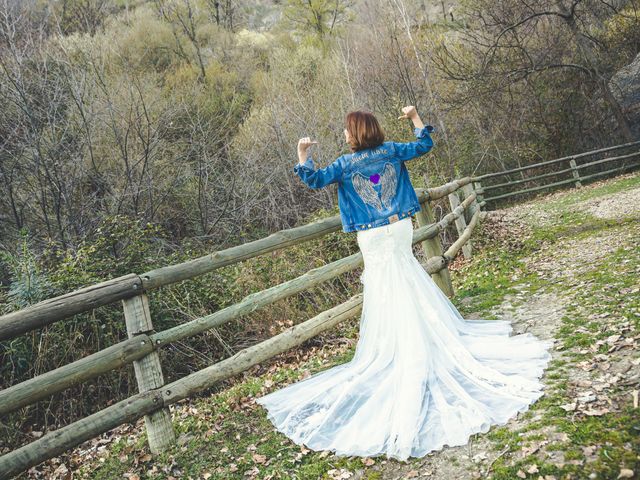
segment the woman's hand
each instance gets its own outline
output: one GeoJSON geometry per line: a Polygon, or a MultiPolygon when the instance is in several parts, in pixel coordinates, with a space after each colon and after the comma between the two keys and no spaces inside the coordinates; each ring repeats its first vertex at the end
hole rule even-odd
{"type": "Polygon", "coordinates": [[[318,144],[318,142],[316,141],[312,141],[311,142],[310,137],[304,137],[298,140],[298,151],[306,151],[310,146],[314,144],[318,144]]]}
{"type": "Polygon", "coordinates": [[[316,141],[311,141],[310,137],[304,137],[299,139],[297,148],[299,160],[301,164],[305,162],[307,157],[307,149],[312,145],[319,143],[316,141]]]}
{"type": "Polygon", "coordinates": [[[400,119],[412,119],[417,116],[417,111],[415,107],[413,106],[406,106],[402,108],[403,115],[397,118],[400,119]]]}
{"type": "Polygon", "coordinates": [[[402,108],[403,115],[397,118],[400,119],[408,119],[412,120],[415,128],[423,128],[424,124],[421,119],[417,112],[416,108],[413,106],[406,106],[402,108]]]}

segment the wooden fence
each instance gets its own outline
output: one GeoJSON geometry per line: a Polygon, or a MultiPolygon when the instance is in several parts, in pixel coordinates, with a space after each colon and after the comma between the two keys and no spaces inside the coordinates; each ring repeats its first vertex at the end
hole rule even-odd
{"type": "Polygon", "coordinates": [[[520,200],[535,192],[565,185],[581,187],[583,182],[608,175],[634,169],[640,167],[640,141],[628,143],[600,149],[542,162],[508,170],[473,177],[474,188],[478,196],[478,201],[484,201],[493,208],[498,205],[500,200],[511,199],[520,200]],[[507,177],[506,181],[490,185],[482,184],[499,177],[507,177]],[[531,170],[543,172],[526,177],[523,173],[531,170]],[[585,163],[577,163],[576,160],[582,160],[588,157],[597,157],[585,163]],[[606,170],[594,171],[598,167],[605,165],[612,167],[606,170]],[[562,166],[559,170],[546,171],[549,166],[562,166]],[[551,179],[564,176],[568,177],[546,183],[551,179]],[[493,196],[487,197],[488,191],[493,196]],[[607,156],[612,152],[614,156],[607,156]],[[568,165],[563,168],[562,164],[568,165]]]}
{"type": "MultiPolygon", "coordinates": [[[[144,416],[150,450],[158,454],[176,441],[168,406],[298,345],[345,320],[361,314],[362,293],[265,341],[244,349],[230,357],[169,384],[165,384],[158,352],[161,347],[198,334],[286,298],[361,266],[364,262],[360,252],[312,270],[299,277],[250,295],[233,305],[208,315],[160,332],[154,332],[146,291],[186,280],[241,261],[318,238],[341,229],[340,219],[338,215],[302,226],[280,231],[258,240],[212,253],[180,264],[167,266],[138,275],[133,273],[65,294],[0,317],[0,341],[11,339],[41,327],[117,301],[122,302],[128,339],[79,360],[0,391],[0,414],[5,415],[73,386],[133,362],[139,393],[59,429],[0,457],[0,478],[8,478],[116,427],[144,416]]],[[[420,242],[427,256],[425,268],[442,291],[452,297],[453,290],[447,266],[461,249],[466,259],[471,256],[471,234],[479,219],[480,208],[491,202],[513,197],[517,198],[536,191],[571,184],[579,188],[584,181],[639,166],[640,141],[583,153],[495,173],[455,180],[439,187],[416,190],[422,209],[416,213],[418,228],[414,230],[412,244],[420,242]],[[570,178],[498,194],[483,199],[485,193],[529,184],[563,174],[570,174],[570,178]],[[439,234],[454,221],[459,238],[444,253],[439,234]],[[452,211],[436,222],[430,202],[447,196],[452,211]],[[566,161],[570,167],[525,177],[523,172],[562,163],[566,161]],[[482,181],[520,173],[521,178],[483,187],[482,181]],[[611,169],[584,174],[584,169],[611,162],[621,163],[611,169]],[[577,164],[575,160],[616,151],[614,156],[577,164]]]]}
{"type": "MultiPolygon", "coordinates": [[[[176,441],[169,406],[291,348],[336,325],[361,313],[362,292],[345,302],[260,343],[242,350],[230,357],[169,384],[165,384],[158,351],[161,347],[198,334],[286,298],[361,266],[364,261],[360,252],[311,270],[301,276],[247,296],[238,303],[202,317],[160,332],[154,332],[147,294],[149,290],[195,277],[234,263],[318,238],[342,229],[338,215],[302,226],[277,232],[261,239],[213,253],[184,263],[164,267],[138,275],[133,273],[52,298],[0,317],[0,341],[11,339],[33,330],[116,301],[122,301],[128,339],[76,361],[0,391],[0,414],[4,415],[107,372],[133,363],[138,386],[139,393],[41,437],[0,457],[0,478],[8,478],[116,427],[144,416],[150,450],[158,454],[176,441]]],[[[416,189],[422,209],[416,213],[418,227],[414,230],[412,243],[421,242],[427,257],[425,269],[448,296],[454,295],[447,266],[462,248],[466,258],[471,255],[470,236],[479,219],[480,209],[485,203],[477,200],[470,176],[434,188],[416,189]],[[455,220],[459,238],[444,252],[438,235],[455,220]],[[429,202],[447,196],[452,211],[436,222],[429,202]]]]}

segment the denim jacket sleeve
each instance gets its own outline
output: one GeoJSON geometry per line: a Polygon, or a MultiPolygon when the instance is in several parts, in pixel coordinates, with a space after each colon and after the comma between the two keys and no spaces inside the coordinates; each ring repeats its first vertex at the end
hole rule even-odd
{"type": "Polygon", "coordinates": [[[318,170],[314,170],[314,164],[312,159],[309,155],[304,164],[297,163],[293,168],[293,170],[302,180],[306,184],[311,188],[318,189],[330,184],[337,182],[341,179],[343,170],[342,160],[343,156],[340,157],[327,167],[318,170]]]}
{"type": "Polygon", "coordinates": [[[426,125],[422,128],[414,128],[414,133],[418,140],[413,142],[401,143],[393,142],[397,158],[398,158],[402,161],[410,160],[426,153],[431,150],[434,144],[432,139],[430,133],[434,131],[434,127],[430,125],[426,125]]]}

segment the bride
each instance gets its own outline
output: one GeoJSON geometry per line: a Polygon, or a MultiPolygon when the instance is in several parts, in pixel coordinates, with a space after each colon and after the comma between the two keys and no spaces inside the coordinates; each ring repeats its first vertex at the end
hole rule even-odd
{"type": "Polygon", "coordinates": [[[414,107],[406,106],[400,118],[412,120],[417,141],[408,143],[386,142],[381,128],[372,113],[357,111],[346,116],[345,138],[352,150],[325,168],[316,170],[307,150],[315,142],[306,137],[298,142],[299,163],[293,169],[311,189],[338,182],[339,207],[344,232],[357,231],[357,242],[363,257],[363,303],[359,327],[359,338],[352,361],[328,369],[256,399],[264,407],[271,422],[295,443],[316,451],[329,450],[338,456],[384,456],[402,461],[450,446],[465,445],[472,434],[488,431],[491,426],[504,424],[543,395],[544,386],[539,380],[551,357],[552,341],[539,339],[529,332],[511,336],[512,326],[508,320],[464,319],[413,255],[411,215],[421,209],[404,163],[429,151],[434,146],[430,134],[434,127],[424,125],[414,107]]]}

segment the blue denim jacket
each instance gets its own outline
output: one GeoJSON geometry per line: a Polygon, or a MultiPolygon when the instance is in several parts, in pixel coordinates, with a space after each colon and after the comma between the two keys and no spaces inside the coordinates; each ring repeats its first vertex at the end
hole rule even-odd
{"type": "Polygon", "coordinates": [[[430,134],[434,129],[430,124],[420,128],[415,128],[416,141],[407,143],[385,142],[380,146],[342,155],[327,167],[315,171],[313,160],[309,155],[304,164],[297,163],[292,170],[310,187],[316,189],[338,182],[338,201],[343,230],[345,232],[368,229],[389,224],[413,214],[421,209],[416,193],[410,181],[408,171],[404,162],[425,154],[434,146],[430,134]]]}

